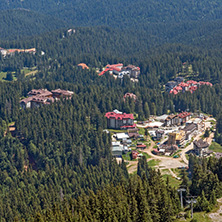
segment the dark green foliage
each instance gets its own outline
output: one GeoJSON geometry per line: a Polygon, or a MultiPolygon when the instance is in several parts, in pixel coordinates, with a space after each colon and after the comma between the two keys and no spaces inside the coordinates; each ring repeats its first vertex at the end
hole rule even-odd
{"type": "Polygon", "coordinates": [[[64,27],[65,23],[57,18],[28,10],[22,9],[17,9],[15,10],[11,10],[1,11],[0,16],[1,25],[0,26],[0,39],[19,39],[22,37],[28,36],[32,36],[45,32],[53,31],[53,30],[64,27]]]}
{"type": "MultiPolygon", "coordinates": [[[[129,180],[129,184],[125,185],[119,185],[115,187],[111,185],[107,186],[104,190],[101,190],[96,193],[90,192],[89,196],[82,195],[75,201],[71,200],[69,203],[64,201],[61,205],[60,210],[57,206],[54,210],[54,215],[50,213],[50,209],[40,217],[44,219],[48,218],[48,221],[53,221],[53,218],[60,215],[62,220],[66,220],[85,221],[92,219],[96,221],[145,221],[172,221],[175,214],[178,210],[177,206],[169,200],[172,190],[167,190],[163,182],[159,181],[154,187],[150,187],[150,180],[142,180],[138,176],[134,176],[129,180]],[[171,214],[166,215],[162,214],[163,210],[170,212],[171,214]]],[[[154,180],[159,178],[158,174],[154,174],[153,177],[154,180]]],[[[39,214],[35,216],[35,221],[41,216],[39,214]]]]}
{"type": "MultiPolygon", "coordinates": [[[[125,28],[131,28],[133,35],[140,35],[139,33],[147,32],[149,39],[148,44],[155,44],[154,42],[162,43],[175,42],[181,42],[185,41],[189,44],[197,44],[203,48],[203,42],[206,42],[210,45],[221,42],[220,38],[221,32],[221,10],[222,6],[220,0],[209,1],[205,0],[197,1],[199,2],[188,0],[179,2],[172,0],[165,1],[161,0],[156,1],[152,0],[148,1],[142,0],[138,0],[137,2],[130,0],[116,0],[99,2],[90,0],[79,1],[65,0],[60,1],[52,0],[42,0],[37,2],[33,0],[27,1],[22,1],[18,0],[14,1],[9,1],[3,0],[0,5],[0,10],[13,9],[24,9],[24,13],[28,13],[25,10],[30,10],[44,15],[43,17],[47,15],[52,15],[73,26],[94,26],[103,25],[110,26],[122,29],[125,28]]],[[[37,20],[37,21],[40,28],[44,28],[45,19],[41,18],[37,20]]],[[[49,19],[49,25],[55,26],[55,21],[49,19]]],[[[23,25],[23,32],[27,32],[30,29],[23,25]]],[[[13,25],[17,24],[14,20],[10,21],[13,25]]],[[[20,16],[18,16],[19,21],[20,16]]]]}
{"type": "Polygon", "coordinates": [[[6,79],[6,80],[11,81],[13,80],[13,76],[11,72],[7,72],[6,79]]]}

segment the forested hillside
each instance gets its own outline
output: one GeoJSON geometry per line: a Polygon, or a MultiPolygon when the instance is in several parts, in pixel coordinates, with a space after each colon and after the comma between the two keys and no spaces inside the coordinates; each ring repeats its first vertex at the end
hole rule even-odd
{"type": "Polygon", "coordinates": [[[55,0],[43,0],[39,1],[29,0],[19,1],[21,0],[11,1],[3,0],[0,5],[0,9],[8,9],[21,8],[30,9],[30,10],[54,14],[56,11],[64,19],[68,21],[74,22],[74,24],[87,25],[100,25],[102,24],[123,26],[124,25],[155,22],[175,22],[201,20],[211,20],[220,19],[222,15],[221,14],[222,4],[220,0],[209,1],[205,0],[196,1],[190,0],[181,1],[169,0],[168,1],[160,0],[155,1],[153,0],[148,1],[142,0],[137,1],[129,0],[124,0],[122,1],[118,0],[110,1],[106,0],[102,2],[89,0],[78,1],[66,0],[59,1],[55,0]]]}
{"type": "Polygon", "coordinates": [[[31,28],[30,24],[27,20],[26,13],[22,16],[24,25],[19,25],[20,31],[15,33],[13,32],[17,25],[16,19],[20,20],[22,15],[17,11],[10,11],[10,17],[8,11],[1,13],[6,13],[7,23],[12,25],[7,27],[3,18],[1,26],[4,32],[0,32],[0,39],[10,37],[31,35],[56,28],[60,28],[64,23],[64,27],[95,26],[104,26],[118,28],[123,33],[130,31],[130,35],[139,36],[145,32],[147,40],[150,46],[155,43],[162,44],[168,42],[174,42],[200,45],[202,46],[209,37],[215,40],[208,42],[211,46],[221,44],[221,39],[219,38],[221,31],[221,16],[222,4],[220,0],[209,1],[205,0],[197,1],[188,0],[179,2],[172,0],[165,1],[161,0],[155,1],[146,1],[142,0],[136,1],[129,0],[119,1],[121,0],[99,2],[90,0],[78,1],[73,1],[69,0],[59,1],[54,0],[48,1],[8,1],[5,0],[0,2],[0,9],[2,10],[23,8],[29,10],[29,17],[38,25],[36,29],[31,28]],[[48,15],[53,16],[56,20],[47,17],[48,15]],[[35,17],[39,15],[37,20],[35,17]]]}
{"type": "MultiPolygon", "coordinates": [[[[80,1],[64,0],[1,0],[0,5],[0,47],[7,49],[17,48],[21,49],[36,48],[36,53],[17,53],[5,56],[0,55],[0,221],[6,222],[25,221],[129,221],[172,222],[181,210],[177,189],[170,185],[170,181],[164,179],[160,172],[150,167],[144,155],[138,162],[137,174],[128,175],[126,162],[117,164],[111,153],[111,133],[106,132],[107,124],[104,114],[115,109],[128,113],[133,113],[136,120],[143,121],[154,115],[160,115],[188,110],[195,113],[200,112],[211,115],[217,119],[215,141],[222,145],[222,48],[222,4],[221,0],[186,0],[182,1],[172,0],[140,0],[136,1],[130,0],[97,1],[87,0],[80,1]],[[72,99],[63,99],[36,109],[21,109],[19,103],[31,89],[44,89],[53,90],[58,88],[73,91],[72,99]],[[188,91],[177,95],[172,95],[166,92],[164,86],[167,82],[181,75],[188,80],[209,81],[214,85],[200,87],[193,93],[188,91]],[[131,64],[141,67],[138,82],[132,81],[126,76],[122,79],[116,79],[107,72],[102,77],[97,74],[107,65],[121,62],[125,65],[131,64]],[[124,101],[123,97],[126,92],[135,93],[137,100],[127,97],[124,101]],[[89,68],[83,70],[78,67],[78,63],[86,63],[89,68]],[[74,30],[68,33],[68,27],[74,30]]],[[[191,195],[198,196],[198,203],[194,206],[196,211],[210,211],[216,205],[216,198],[222,197],[222,159],[208,158],[197,158],[189,156],[189,179],[186,171],[182,172],[181,185],[186,186],[186,196],[191,195]]]]}
{"type": "Polygon", "coordinates": [[[22,37],[27,36],[31,36],[39,34],[45,32],[53,31],[53,30],[64,27],[65,23],[57,18],[28,10],[22,9],[19,9],[15,10],[10,10],[0,11],[0,38],[3,39],[19,39],[22,37]]]}

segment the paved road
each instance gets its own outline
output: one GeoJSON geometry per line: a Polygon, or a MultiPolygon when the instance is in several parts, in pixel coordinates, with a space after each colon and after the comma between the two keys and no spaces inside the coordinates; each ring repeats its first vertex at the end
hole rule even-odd
{"type": "MultiPolygon", "coordinates": [[[[181,151],[181,156],[180,158],[176,158],[163,156],[159,156],[155,155],[151,152],[153,148],[156,144],[151,140],[151,144],[150,147],[142,151],[144,152],[151,156],[151,158],[147,160],[156,159],[160,160],[160,162],[157,168],[162,169],[168,169],[172,176],[177,177],[173,172],[171,169],[180,167],[184,167],[188,166],[188,161],[185,154],[190,150],[193,149],[193,142],[187,147],[181,151]]],[[[128,168],[129,173],[132,173],[136,171],[137,169],[137,165],[138,161],[130,161],[128,168]]],[[[210,122],[206,122],[208,121],[211,120],[216,120],[213,118],[208,118],[207,121],[205,122],[205,125],[204,130],[211,126],[211,124],[210,122]]],[[[210,145],[214,136],[214,135],[213,132],[207,140],[207,141],[210,145]]],[[[203,132],[200,133],[193,139],[196,140],[200,139],[203,132]]]]}
{"type": "MultiPolygon", "coordinates": [[[[181,151],[181,158],[184,162],[184,163],[188,165],[188,161],[185,155],[188,151],[193,149],[193,141],[191,144],[181,151]]],[[[207,121],[206,120],[205,124],[204,129],[205,130],[210,127],[211,127],[211,123],[209,122],[206,122],[208,121],[211,120],[216,120],[212,118],[209,119],[209,117],[207,121]]],[[[207,141],[210,145],[214,136],[214,132],[213,134],[212,132],[209,138],[208,137],[206,141],[207,141]]],[[[195,140],[199,140],[203,134],[204,133],[201,133],[197,135],[194,139],[195,140]]]]}

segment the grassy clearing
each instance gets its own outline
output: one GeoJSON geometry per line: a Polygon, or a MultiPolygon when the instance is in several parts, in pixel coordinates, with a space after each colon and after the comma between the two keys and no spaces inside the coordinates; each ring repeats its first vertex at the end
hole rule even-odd
{"type": "Polygon", "coordinates": [[[0,72],[0,80],[4,80],[6,78],[6,74],[8,73],[5,72],[0,72]]]}
{"type": "Polygon", "coordinates": [[[109,132],[114,133],[127,133],[127,130],[120,130],[112,129],[108,129],[109,132]]]}
{"type": "MultiPolygon", "coordinates": [[[[205,212],[196,212],[195,214],[194,212],[193,218],[196,219],[197,222],[213,222],[208,216],[205,212]]],[[[177,219],[173,221],[176,222],[183,222],[181,221],[185,222],[183,221],[188,222],[189,222],[193,219],[189,218],[191,219],[177,219]]]]}
{"type": "Polygon", "coordinates": [[[153,159],[149,161],[148,162],[148,166],[151,167],[157,166],[159,164],[160,160],[153,159]]]}
{"type": "Polygon", "coordinates": [[[209,120],[205,122],[211,122],[214,126],[216,123],[216,121],[214,120],[209,120]]]}
{"type": "Polygon", "coordinates": [[[181,175],[181,169],[175,168],[170,169],[178,176],[180,177],[181,175]]]}
{"type": "MultiPolygon", "coordinates": [[[[212,221],[205,212],[198,212],[194,213],[194,219],[195,219],[199,222],[212,222],[212,221]]],[[[188,221],[190,221],[189,219],[188,221]]]]}
{"type": "Polygon", "coordinates": [[[162,177],[165,182],[166,182],[168,177],[169,181],[169,184],[173,187],[178,188],[181,182],[182,181],[177,180],[177,179],[172,177],[172,174],[171,176],[168,172],[166,175],[165,173],[162,177]]]}
{"type": "Polygon", "coordinates": [[[25,75],[31,72],[33,70],[28,68],[23,68],[22,70],[21,68],[21,73],[25,72],[24,73],[25,75]]]}
{"type": "Polygon", "coordinates": [[[211,150],[215,152],[222,152],[222,146],[219,144],[215,142],[212,142],[212,143],[209,148],[209,150],[211,150]]]}
{"type": "Polygon", "coordinates": [[[143,128],[139,128],[139,132],[138,133],[142,135],[145,135],[145,129],[143,128]]]}
{"type": "Polygon", "coordinates": [[[127,152],[127,153],[122,155],[122,158],[126,161],[131,161],[131,152],[127,152]]]}
{"type": "MultiPolygon", "coordinates": [[[[7,73],[8,72],[0,72],[0,81],[8,81],[6,80],[5,80],[7,73]]],[[[15,72],[12,72],[13,77],[13,81],[16,81],[17,79],[15,75],[15,72]]]]}

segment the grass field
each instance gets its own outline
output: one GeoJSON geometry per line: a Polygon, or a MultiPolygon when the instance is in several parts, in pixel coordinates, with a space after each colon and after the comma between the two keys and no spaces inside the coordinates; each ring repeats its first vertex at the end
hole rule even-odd
{"type": "Polygon", "coordinates": [[[4,80],[5,77],[6,79],[6,72],[0,72],[0,80],[4,80]]]}
{"type": "MultiPolygon", "coordinates": [[[[8,72],[0,72],[0,81],[7,81],[5,80],[7,73],[8,72]]],[[[17,78],[15,76],[15,72],[12,72],[13,76],[13,81],[17,80],[17,78]]]]}
{"type": "Polygon", "coordinates": [[[176,180],[178,179],[171,177],[173,176],[169,174],[165,174],[162,176],[165,182],[166,182],[168,177],[169,181],[169,184],[173,187],[178,188],[181,182],[182,181],[176,180]]]}
{"type": "Polygon", "coordinates": [[[222,152],[222,146],[219,144],[215,142],[212,142],[212,143],[209,148],[209,150],[211,150],[215,152],[222,152]]]}
{"type": "Polygon", "coordinates": [[[151,167],[157,166],[159,164],[160,160],[157,160],[153,159],[149,161],[148,162],[148,166],[151,167]]]}
{"type": "MultiPolygon", "coordinates": [[[[194,220],[195,218],[197,222],[213,222],[208,216],[205,212],[198,212],[194,213],[194,220]]],[[[181,219],[177,219],[173,221],[176,222],[183,222],[181,221],[189,222],[192,220],[190,219],[185,219],[187,220],[181,219]]]]}

